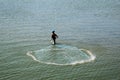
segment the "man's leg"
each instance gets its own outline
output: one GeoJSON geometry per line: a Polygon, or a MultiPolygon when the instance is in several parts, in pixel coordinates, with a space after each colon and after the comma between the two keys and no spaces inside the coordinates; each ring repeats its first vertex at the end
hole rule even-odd
{"type": "Polygon", "coordinates": [[[56,44],[56,40],[54,39],[53,38],[54,44],[55,45],[56,44]]]}

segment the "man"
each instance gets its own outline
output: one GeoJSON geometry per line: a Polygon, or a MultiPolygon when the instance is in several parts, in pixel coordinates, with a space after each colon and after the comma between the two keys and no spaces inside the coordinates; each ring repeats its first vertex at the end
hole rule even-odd
{"type": "Polygon", "coordinates": [[[58,38],[57,34],[55,34],[55,31],[52,31],[52,33],[51,37],[54,43],[53,43],[55,46],[56,42],[56,38],[58,38]]]}

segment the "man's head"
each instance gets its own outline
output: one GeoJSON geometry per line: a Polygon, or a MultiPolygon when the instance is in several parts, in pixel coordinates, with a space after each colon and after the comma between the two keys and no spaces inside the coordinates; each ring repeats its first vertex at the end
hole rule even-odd
{"type": "Polygon", "coordinates": [[[52,31],[52,33],[55,33],[55,31],[52,31]]]}

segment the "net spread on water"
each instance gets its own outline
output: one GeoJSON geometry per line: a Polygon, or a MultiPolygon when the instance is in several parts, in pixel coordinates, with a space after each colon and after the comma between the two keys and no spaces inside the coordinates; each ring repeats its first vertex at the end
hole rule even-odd
{"type": "Polygon", "coordinates": [[[32,57],[32,59],[38,62],[44,63],[46,64],[61,65],[72,65],[79,64],[92,61],[95,59],[95,56],[89,51],[85,49],[79,49],[76,47],[69,46],[65,45],[52,45],[50,46],[49,46],[43,49],[32,51],[28,52],[27,55],[32,57]]]}

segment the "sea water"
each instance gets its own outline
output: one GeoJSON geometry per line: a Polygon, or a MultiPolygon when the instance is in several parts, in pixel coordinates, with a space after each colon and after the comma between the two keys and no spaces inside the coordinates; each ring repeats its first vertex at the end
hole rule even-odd
{"type": "MultiPolygon", "coordinates": [[[[0,0],[0,80],[119,80],[120,78],[120,57],[119,59],[120,53],[120,0],[0,0]],[[50,43],[51,31],[55,30],[59,37],[57,40],[57,45],[64,45],[78,48],[79,49],[84,49],[89,51],[96,57],[92,61],[85,63],[80,63],[76,65],[77,61],[70,65],[62,65],[46,64],[36,61],[31,57],[26,54],[31,51],[34,52],[43,50],[50,46],[55,46],[50,43]]],[[[39,60],[40,60],[41,53],[36,53],[39,60]]],[[[58,50],[58,51],[52,53],[58,54],[63,51],[58,50]]],[[[57,58],[52,55],[52,58],[57,58]]],[[[51,57],[50,54],[46,56],[51,57]]],[[[64,56],[61,53],[60,56],[64,56]]],[[[74,54],[71,55],[74,57],[74,54]]]]}

